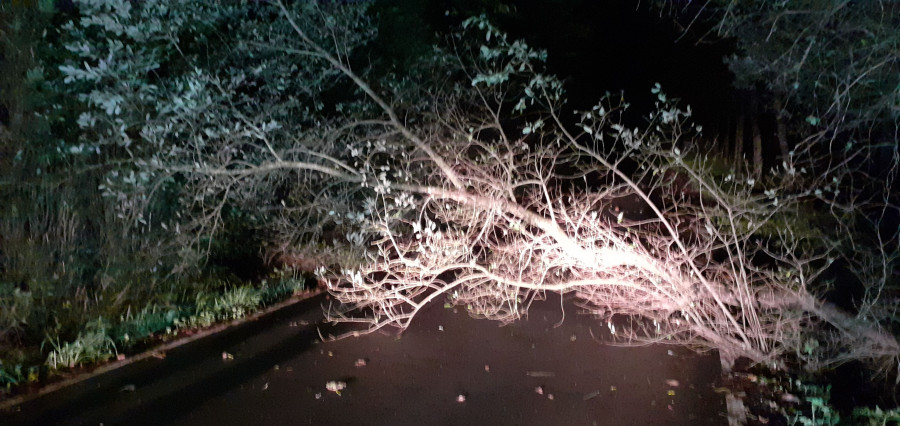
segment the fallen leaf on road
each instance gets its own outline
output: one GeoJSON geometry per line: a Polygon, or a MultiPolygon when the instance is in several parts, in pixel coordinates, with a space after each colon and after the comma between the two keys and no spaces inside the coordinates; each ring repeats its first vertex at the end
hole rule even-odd
{"type": "Polygon", "coordinates": [[[594,391],[584,395],[583,398],[584,401],[586,401],[598,396],[599,396],[600,392],[600,390],[596,390],[594,391]]]}
{"type": "Polygon", "coordinates": [[[341,381],[330,381],[326,383],[326,390],[333,392],[334,392],[339,395],[340,395],[340,391],[346,388],[346,383],[341,381]]]}

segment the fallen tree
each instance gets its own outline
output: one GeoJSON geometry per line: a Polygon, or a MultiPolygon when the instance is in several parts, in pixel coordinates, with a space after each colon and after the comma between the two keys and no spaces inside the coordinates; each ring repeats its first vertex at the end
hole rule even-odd
{"type": "MultiPolygon", "coordinates": [[[[337,301],[326,313],[329,320],[364,324],[353,336],[390,327],[405,329],[423,307],[437,299],[465,307],[472,315],[508,323],[526,314],[529,304],[546,292],[573,293],[587,311],[600,316],[618,341],[630,344],[658,342],[718,350],[727,364],[739,356],[778,367],[793,359],[815,369],[856,358],[896,363],[900,347],[883,322],[843,312],[824,302],[818,277],[844,249],[831,218],[810,224],[807,216],[823,179],[842,177],[852,162],[817,170],[811,178],[794,166],[757,180],[697,151],[702,130],[690,124],[690,109],[682,110],[656,86],[657,108],[639,128],[624,123],[625,104],[606,99],[571,118],[564,112],[565,94],[561,81],[541,71],[546,53],[510,39],[483,18],[474,18],[407,76],[372,76],[352,66],[353,49],[366,43],[364,6],[299,2],[290,6],[280,3],[253,11],[258,16],[277,16],[279,20],[263,33],[250,21],[235,25],[239,35],[234,54],[172,82],[151,116],[134,110],[143,151],[127,164],[135,174],[109,176],[108,195],[122,199],[123,216],[176,230],[176,241],[199,253],[220,227],[223,212],[233,207],[249,213],[280,251],[303,250],[325,233],[344,237],[334,241],[344,254],[323,260],[317,272],[337,301]],[[179,215],[154,223],[141,210],[165,182],[178,186],[179,215]],[[331,105],[325,93],[336,86],[354,94],[331,105]],[[672,191],[673,175],[687,182],[672,191]]],[[[93,108],[114,118],[122,101],[93,86],[93,108]]],[[[882,289],[886,289],[897,250],[881,250],[882,289]]],[[[132,143],[133,136],[125,129],[104,133],[112,144],[132,143]]],[[[118,130],[117,122],[100,123],[84,118],[85,129],[103,126],[118,130]]],[[[66,68],[74,80],[92,69],[66,68]]],[[[139,94],[116,92],[126,102],[139,94]]],[[[873,308],[886,301],[871,299],[873,308]]]]}

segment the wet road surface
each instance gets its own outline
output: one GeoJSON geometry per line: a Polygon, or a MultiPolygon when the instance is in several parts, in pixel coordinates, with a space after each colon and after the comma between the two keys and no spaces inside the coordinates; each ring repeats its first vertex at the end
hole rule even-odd
{"type": "Polygon", "coordinates": [[[437,303],[420,313],[404,334],[376,334],[321,343],[317,327],[328,333],[328,325],[321,325],[323,296],[306,300],[265,317],[205,339],[169,351],[164,358],[145,360],[22,405],[14,412],[0,413],[0,424],[99,424],[262,425],[266,424],[379,425],[726,425],[724,398],[712,390],[720,372],[717,356],[698,355],[674,346],[627,348],[602,345],[592,337],[606,334],[604,325],[565,302],[565,320],[558,296],[550,295],[545,302],[534,302],[527,318],[503,327],[494,322],[469,318],[464,308],[447,309],[437,303]],[[330,381],[347,385],[339,394],[325,388],[330,381]]]}

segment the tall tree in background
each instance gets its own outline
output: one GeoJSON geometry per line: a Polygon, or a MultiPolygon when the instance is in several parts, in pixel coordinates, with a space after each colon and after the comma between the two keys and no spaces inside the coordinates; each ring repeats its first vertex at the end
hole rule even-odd
{"type": "Polygon", "coordinates": [[[730,38],[736,41],[739,51],[727,60],[736,77],[737,86],[754,88],[777,118],[775,137],[782,153],[779,170],[806,183],[799,186],[812,189],[811,195],[834,216],[843,237],[833,239],[844,245],[843,258],[858,278],[858,289],[851,290],[852,300],[846,307],[861,314],[862,318],[871,318],[871,301],[884,297],[896,297],[897,288],[900,206],[896,191],[900,168],[900,4],[893,1],[750,1],[712,0],[704,2],[678,2],[665,0],[656,2],[657,6],[673,13],[689,33],[702,25],[712,29],[702,37],[730,38]],[[882,293],[883,284],[890,284],[890,292],[882,293]]]}
{"type": "Polygon", "coordinates": [[[896,177],[898,125],[900,114],[900,7],[894,1],[752,1],[712,0],[704,2],[679,2],[663,0],[656,2],[659,7],[672,13],[685,24],[685,31],[697,30],[701,24],[710,29],[707,34],[693,36],[702,42],[704,37],[736,39],[739,51],[726,60],[736,77],[737,87],[760,88],[766,107],[775,110],[778,124],[776,135],[787,167],[794,159],[810,155],[834,157],[833,166],[845,160],[870,165],[867,171],[891,184],[896,177]]]}

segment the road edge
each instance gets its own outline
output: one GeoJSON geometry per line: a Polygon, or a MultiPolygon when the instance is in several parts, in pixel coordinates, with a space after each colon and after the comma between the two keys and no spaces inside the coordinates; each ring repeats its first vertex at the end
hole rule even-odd
{"type": "Polygon", "coordinates": [[[211,336],[236,326],[259,319],[280,310],[317,296],[325,292],[324,290],[318,289],[309,292],[305,292],[269,306],[250,315],[213,326],[200,331],[151,348],[139,354],[120,360],[101,365],[90,371],[41,387],[37,391],[19,395],[0,401],[0,411],[7,411],[18,405],[25,403],[101,375],[155,356],[159,354],[198,340],[211,336]]]}

